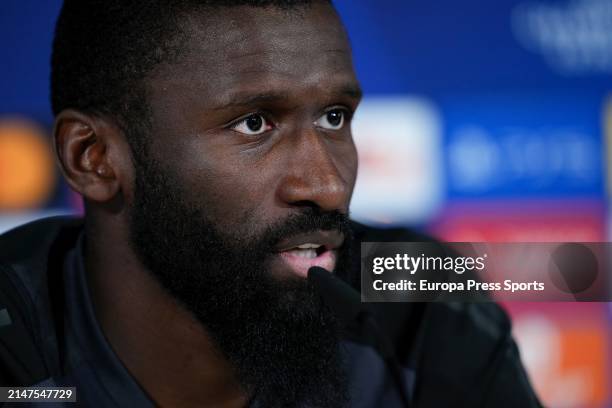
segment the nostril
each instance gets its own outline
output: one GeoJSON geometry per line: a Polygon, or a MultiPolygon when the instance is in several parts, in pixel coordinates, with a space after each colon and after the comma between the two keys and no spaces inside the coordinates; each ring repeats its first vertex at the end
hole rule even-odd
{"type": "Polygon", "coordinates": [[[316,210],[320,210],[321,209],[319,205],[313,201],[307,200],[300,200],[291,203],[294,207],[308,208],[316,210]]]}

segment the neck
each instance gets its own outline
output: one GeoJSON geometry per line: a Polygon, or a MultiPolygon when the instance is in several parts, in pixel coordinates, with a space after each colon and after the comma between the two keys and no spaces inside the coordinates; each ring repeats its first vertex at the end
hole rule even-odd
{"type": "Polygon", "coordinates": [[[160,285],[139,261],[128,244],[127,229],[114,219],[104,223],[104,228],[95,228],[89,219],[86,225],[87,247],[85,251],[85,264],[96,317],[110,345],[131,374],[158,406],[197,406],[242,407],[246,405],[248,397],[241,387],[231,366],[214,345],[201,323],[169,294],[160,285]]]}

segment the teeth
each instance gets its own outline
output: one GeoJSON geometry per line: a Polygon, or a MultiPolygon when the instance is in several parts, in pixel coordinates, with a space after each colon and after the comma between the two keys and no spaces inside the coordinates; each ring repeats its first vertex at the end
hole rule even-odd
{"type": "Polygon", "coordinates": [[[296,256],[309,259],[313,259],[317,257],[317,254],[315,250],[310,248],[308,249],[297,249],[290,251],[296,256]]]}
{"type": "Polygon", "coordinates": [[[296,247],[302,249],[318,248],[322,245],[310,243],[306,243],[298,246],[296,247]]]}

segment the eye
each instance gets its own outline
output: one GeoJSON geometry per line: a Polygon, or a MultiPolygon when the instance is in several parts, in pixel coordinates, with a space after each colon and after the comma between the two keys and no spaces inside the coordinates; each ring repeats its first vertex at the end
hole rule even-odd
{"type": "Polygon", "coordinates": [[[347,113],[344,109],[336,108],[326,112],[314,122],[315,125],[325,129],[332,130],[339,130],[344,126],[347,113]]]}
{"type": "Polygon", "coordinates": [[[247,135],[258,135],[263,133],[272,129],[273,127],[263,115],[259,114],[250,114],[250,115],[231,125],[231,129],[247,135]]]}

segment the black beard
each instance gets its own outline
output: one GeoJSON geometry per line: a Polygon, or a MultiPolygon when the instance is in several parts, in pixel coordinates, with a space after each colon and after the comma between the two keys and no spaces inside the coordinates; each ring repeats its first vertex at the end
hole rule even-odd
{"type": "Polygon", "coordinates": [[[307,280],[291,277],[284,279],[272,276],[266,269],[266,262],[273,253],[274,244],[284,237],[303,232],[336,229],[345,234],[345,244],[339,250],[336,270],[343,270],[349,266],[350,231],[348,218],[339,212],[323,213],[310,208],[256,235],[243,232],[221,232],[181,186],[180,179],[153,161],[141,161],[136,168],[135,202],[131,212],[131,244],[142,262],[167,291],[188,309],[203,325],[220,351],[235,369],[239,381],[247,393],[252,394],[263,407],[334,407],[346,405],[348,397],[346,379],[339,347],[340,329],[338,322],[307,280]]]}

